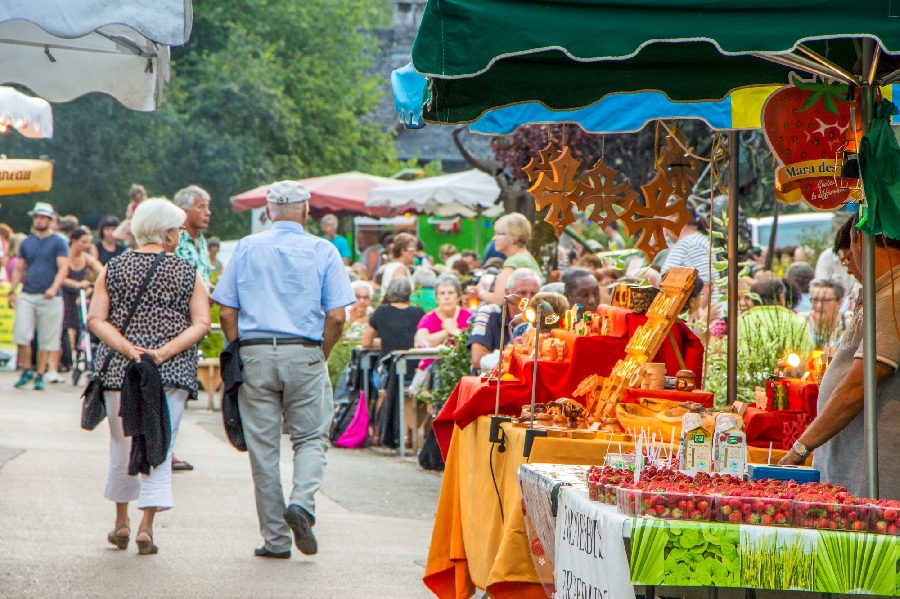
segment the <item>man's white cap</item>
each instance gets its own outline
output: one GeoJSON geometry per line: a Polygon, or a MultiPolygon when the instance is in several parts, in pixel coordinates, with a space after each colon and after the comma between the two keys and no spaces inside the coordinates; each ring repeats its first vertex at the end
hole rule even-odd
{"type": "Polygon", "coordinates": [[[55,214],[55,210],[51,204],[43,202],[37,202],[34,206],[33,210],[28,213],[29,216],[44,216],[52,218],[55,214]]]}
{"type": "Polygon", "coordinates": [[[307,188],[298,182],[289,180],[276,182],[269,186],[266,198],[268,203],[284,204],[307,202],[310,198],[310,194],[307,188]]]}

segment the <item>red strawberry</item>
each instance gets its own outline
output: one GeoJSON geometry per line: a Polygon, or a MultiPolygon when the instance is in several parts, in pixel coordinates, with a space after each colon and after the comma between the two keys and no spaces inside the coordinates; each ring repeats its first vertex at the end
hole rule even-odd
{"type": "Polygon", "coordinates": [[[531,551],[533,555],[538,556],[544,556],[545,552],[541,542],[539,538],[535,538],[531,544],[531,551]]]}
{"type": "MultiPolygon", "coordinates": [[[[850,124],[850,102],[846,100],[847,86],[830,84],[818,81],[806,81],[792,75],[790,85],[783,87],[768,98],[764,106],[762,119],[765,135],[769,146],[786,168],[813,160],[828,160],[833,164],[839,150],[844,143],[845,135],[850,124]]],[[[834,172],[823,172],[820,177],[795,180],[789,185],[796,185],[807,202],[815,208],[822,210],[834,209],[846,202],[851,190],[837,188],[833,178],[834,172]]]]}
{"type": "Polygon", "coordinates": [[[855,521],[854,521],[852,525],[852,529],[856,531],[861,531],[865,529],[865,524],[863,521],[857,520],[855,521]]]}
{"type": "Polygon", "coordinates": [[[887,523],[883,520],[880,520],[876,523],[875,528],[876,532],[881,533],[883,533],[882,534],[887,532],[888,527],[887,523]]]}

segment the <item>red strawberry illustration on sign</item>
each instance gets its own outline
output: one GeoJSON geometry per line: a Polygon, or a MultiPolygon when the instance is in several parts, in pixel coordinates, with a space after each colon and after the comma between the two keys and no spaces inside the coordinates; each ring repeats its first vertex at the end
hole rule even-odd
{"type": "Polygon", "coordinates": [[[853,190],[839,187],[835,179],[840,170],[839,152],[843,146],[850,126],[852,100],[848,99],[849,90],[847,86],[816,80],[803,80],[791,73],[791,84],[777,91],[768,98],[762,110],[762,123],[768,144],[782,166],[776,170],[776,198],[792,204],[802,199],[814,208],[821,210],[834,210],[847,201],[853,190]]]}

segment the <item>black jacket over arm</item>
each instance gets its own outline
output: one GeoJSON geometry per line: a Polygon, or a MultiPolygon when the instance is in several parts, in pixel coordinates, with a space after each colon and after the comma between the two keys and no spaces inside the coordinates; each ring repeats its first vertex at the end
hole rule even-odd
{"type": "Polygon", "coordinates": [[[157,365],[149,354],[142,354],[140,362],[132,362],[126,367],[122,386],[120,408],[119,414],[123,422],[124,435],[132,437],[132,442],[128,474],[133,476],[139,473],[150,474],[151,469],[157,467],[166,460],[171,438],[171,423],[166,397],[157,365]]]}

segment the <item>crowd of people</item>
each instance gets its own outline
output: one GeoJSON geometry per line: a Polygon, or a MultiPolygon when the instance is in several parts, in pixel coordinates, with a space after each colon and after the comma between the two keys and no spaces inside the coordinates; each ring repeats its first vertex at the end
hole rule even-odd
{"type": "MultiPolygon", "coordinates": [[[[493,367],[502,347],[528,330],[519,305],[503,300],[510,293],[534,303],[546,301],[559,313],[578,305],[580,313],[610,303],[616,284],[655,285],[671,266],[695,267],[700,274],[683,317],[707,345],[726,332],[719,273],[710,266],[709,232],[702,217],[695,217],[666,251],[649,263],[640,255],[623,262],[604,258],[567,239],[554,270],[538,263],[530,251],[532,224],[523,214],[509,213],[494,221],[492,239],[483,254],[445,243],[433,258],[413,233],[357,234],[357,262],[335,216],[320,218],[322,238],[308,234],[308,190],[288,180],[270,186],[266,203],[272,229],[240,240],[224,269],[217,256],[221,243],[202,234],[210,224],[210,196],[194,185],[175,192],[173,199],[151,198],[139,184],[131,188],[124,221],[112,216],[102,219],[94,233],[74,216],[59,216],[50,204],[38,202],[31,211],[32,229],[26,236],[0,223],[0,281],[10,282],[9,305],[15,308],[14,342],[18,347],[19,389],[43,390],[45,383],[59,382],[93,334],[99,342],[93,365],[104,390],[111,437],[109,471],[105,497],[116,504],[116,519],[108,542],[124,550],[131,537],[128,503],[136,501],[143,514],[135,540],[141,554],[158,552],[153,529],[154,513],[173,507],[171,471],[194,467],[172,455],[185,403],[197,395],[198,344],[211,329],[210,306],[218,305],[222,332],[241,365],[242,384],[236,390],[256,493],[263,546],[255,550],[258,557],[289,558],[292,539],[303,554],[316,553],[314,495],[321,483],[334,408],[326,363],[333,347],[341,338],[386,358],[394,351],[453,344],[465,330],[473,373],[493,367]],[[284,499],[279,472],[279,435],[288,432],[294,448],[294,480],[287,504],[284,499]],[[147,402],[153,402],[154,426],[136,416],[147,402]],[[146,376],[156,381],[157,393],[150,399],[146,395],[146,376]],[[164,443],[146,443],[147,435],[164,443]],[[510,328],[501,334],[504,319],[510,328]]],[[[766,270],[764,250],[751,251],[749,275],[740,281],[739,342],[755,338],[776,353],[835,348],[857,320],[858,273],[849,220],[813,268],[804,259],[802,248],[793,251],[784,271],[766,270]]],[[[394,446],[405,441],[396,430],[387,436],[373,431],[373,439],[394,446]]],[[[432,362],[423,360],[404,383],[429,372],[432,362]]],[[[374,387],[386,390],[392,382],[383,370],[374,387]]],[[[605,232],[617,246],[625,242],[613,227],[605,232]]]]}

